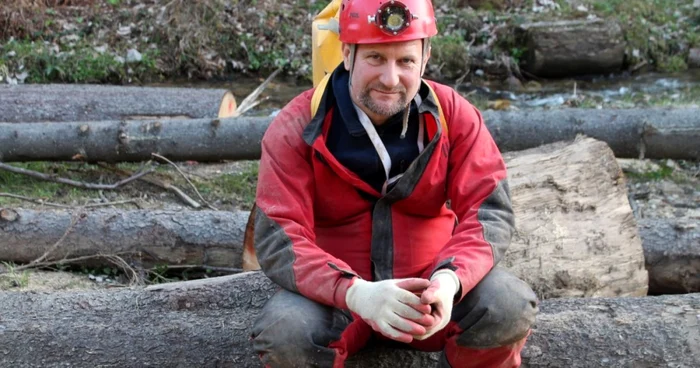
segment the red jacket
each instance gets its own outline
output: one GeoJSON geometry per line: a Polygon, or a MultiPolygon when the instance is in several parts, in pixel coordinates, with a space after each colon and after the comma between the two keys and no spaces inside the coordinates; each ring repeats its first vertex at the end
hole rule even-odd
{"type": "Polygon", "coordinates": [[[266,275],[279,285],[321,303],[346,309],[345,295],[354,274],[368,280],[414,277],[428,278],[436,269],[449,268],[455,271],[461,282],[461,297],[470,291],[499,261],[509,245],[514,228],[514,222],[503,159],[486,127],[478,110],[449,87],[426,80],[434,90],[445,117],[447,129],[439,122],[438,105],[431,94],[419,106],[430,142],[393,188],[384,196],[339,163],[326,148],[325,138],[333,116],[325,107],[325,101],[331,87],[327,87],[317,112],[312,118],[310,106],[313,90],[306,91],[289,103],[272,122],[263,139],[256,202],[258,209],[255,221],[255,246],[259,262],[266,275]],[[361,196],[360,191],[379,198],[375,205],[361,196]]]}

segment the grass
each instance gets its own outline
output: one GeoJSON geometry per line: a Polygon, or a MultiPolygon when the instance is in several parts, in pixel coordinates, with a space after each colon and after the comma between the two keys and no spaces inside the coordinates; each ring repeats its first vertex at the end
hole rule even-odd
{"type": "MultiPolygon", "coordinates": [[[[62,197],[62,202],[66,203],[100,197],[98,191],[77,188],[57,183],[49,182],[33,178],[28,176],[0,170],[0,186],[3,192],[39,199],[50,201],[58,197],[62,197]]],[[[48,174],[53,174],[63,177],[76,177],[74,171],[79,169],[79,164],[53,163],[43,162],[32,162],[30,163],[14,163],[13,166],[36,171],[48,174]]],[[[17,205],[25,202],[13,198],[0,197],[0,205],[17,205]]],[[[88,176],[91,172],[98,176],[97,171],[88,169],[88,176]]]]}
{"type": "Polygon", "coordinates": [[[224,174],[208,180],[198,182],[199,189],[203,196],[208,197],[225,198],[238,204],[238,206],[244,209],[251,209],[255,199],[258,173],[258,162],[252,162],[249,166],[240,173],[230,174],[224,174]]]}
{"type": "MultiPolygon", "coordinates": [[[[65,82],[78,83],[117,83],[129,80],[151,79],[159,74],[156,64],[158,52],[154,50],[143,52],[141,62],[127,63],[118,61],[116,56],[108,52],[100,53],[85,42],[79,43],[62,51],[56,46],[44,42],[13,40],[0,47],[0,63],[10,70],[19,71],[26,71],[28,74],[26,82],[33,83],[65,82]]],[[[126,55],[125,49],[122,55],[126,55]]]]}
{"type": "Polygon", "coordinates": [[[16,271],[16,265],[11,262],[2,262],[2,265],[5,270],[4,273],[0,273],[0,281],[6,281],[1,283],[0,284],[0,290],[3,290],[11,288],[25,288],[29,285],[30,275],[29,270],[24,270],[21,272],[16,271]]]}
{"type": "MultiPolygon", "coordinates": [[[[191,180],[205,198],[211,202],[217,202],[243,209],[250,209],[254,201],[258,174],[258,163],[254,161],[243,165],[241,172],[209,175],[205,178],[190,174],[191,180]]],[[[0,187],[3,192],[61,204],[74,205],[81,205],[93,199],[101,199],[100,192],[96,190],[83,189],[62,184],[35,179],[28,176],[0,170],[0,187]]],[[[13,166],[80,181],[95,183],[113,183],[123,179],[107,170],[95,165],[76,163],[32,162],[28,163],[13,163],[13,166]]],[[[112,200],[130,199],[145,195],[157,201],[178,201],[174,195],[152,185],[139,182],[133,182],[111,191],[108,195],[112,200]]],[[[168,165],[158,165],[154,173],[149,174],[176,186],[196,199],[192,189],[183,177],[168,165]]],[[[0,197],[0,206],[28,206],[28,202],[12,198],[0,197]]],[[[142,166],[136,163],[121,163],[118,168],[135,172],[142,166]]]]}
{"type": "Polygon", "coordinates": [[[594,0],[590,2],[590,9],[601,18],[615,18],[622,24],[625,39],[627,43],[627,64],[635,65],[644,60],[650,61],[656,70],[666,72],[677,72],[687,70],[683,51],[686,46],[692,47],[700,45],[700,11],[692,8],[693,0],[594,0]]]}

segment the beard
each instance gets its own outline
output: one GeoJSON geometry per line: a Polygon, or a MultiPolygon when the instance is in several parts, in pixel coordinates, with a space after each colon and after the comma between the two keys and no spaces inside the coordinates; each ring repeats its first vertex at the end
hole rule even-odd
{"type": "Polygon", "coordinates": [[[364,88],[360,93],[359,100],[368,110],[375,114],[386,117],[390,117],[404,110],[407,105],[406,89],[402,86],[392,90],[385,87],[379,83],[375,83],[364,88]],[[383,103],[379,103],[370,96],[371,89],[387,92],[399,93],[399,99],[395,102],[389,104],[383,103]]]}

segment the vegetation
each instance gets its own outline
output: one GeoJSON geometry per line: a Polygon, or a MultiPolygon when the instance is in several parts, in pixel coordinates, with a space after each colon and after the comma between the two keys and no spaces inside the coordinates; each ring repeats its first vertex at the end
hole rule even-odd
{"type": "MultiPolygon", "coordinates": [[[[53,82],[134,83],[181,77],[209,79],[239,74],[266,75],[281,66],[290,75],[309,79],[311,72],[310,26],[314,15],[326,5],[328,1],[308,0],[296,2],[261,0],[253,2],[234,0],[197,1],[177,0],[156,0],[147,3],[106,0],[74,1],[78,6],[36,6],[28,0],[11,0],[0,5],[0,78],[18,82],[53,82]]],[[[533,12],[533,0],[482,0],[476,10],[464,6],[465,2],[458,0],[434,0],[441,35],[434,39],[434,72],[437,77],[458,78],[466,72],[466,62],[472,62],[474,57],[503,64],[503,56],[518,63],[527,51],[516,33],[517,26],[528,21],[583,18],[593,15],[603,18],[617,18],[622,24],[628,45],[627,64],[632,67],[645,63],[659,71],[681,71],[687,68],[685,61],[689,48],[700,46],[700,10],[692,6],[693,0],[577,0],[586,7],[574,6],[570,0],[556,0],[556,6],[539,12],[533,12]]]]}

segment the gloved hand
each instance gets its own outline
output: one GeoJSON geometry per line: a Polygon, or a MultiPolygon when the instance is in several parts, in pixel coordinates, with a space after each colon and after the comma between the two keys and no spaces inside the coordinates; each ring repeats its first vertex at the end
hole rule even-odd
{"type": "Polygon", "coordinates": [[[421,335],[426,333],[426,326],[430,326],[435,323],[430,313],[431,309],[429,305],[421,303],[420,297],[413,293],[423,291],[430,285],[430,281],[418,278],[400,279],[394,279],[375,282],[370,282],[357,278],[347,291],[346,300],[349,309],[360,316],[364,320],[376,331],[387,337],[397,341],[410,343],[415,335],[421,335]]]}
{"type": "Polygon", "coordinates": [[[413,337],[417,340],[422,340],[426,339],[444,328],[450,320],[455,296],[460,287],[460,283],[458,278],[454,271],[447,269],[441,269],[434,273],[430,280],[430,286],[421,294],[421,303],[432,306],[432,316],[434,317],[435,325],[429,326],[424,334],[413,337]]]}

